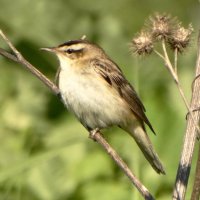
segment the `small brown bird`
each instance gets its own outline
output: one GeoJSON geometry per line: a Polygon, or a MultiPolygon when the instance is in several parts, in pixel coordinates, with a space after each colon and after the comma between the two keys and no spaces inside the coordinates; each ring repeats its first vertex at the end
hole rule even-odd
{"type": "Polygon", "coordinates": [[[67,108],[74,114],[87,130],[91,132],[98,129],[98,130],[116,125],[130,134],[135,140],[146,158],[150,163],[157,173],[165,174],[164,169],[159,159],[145,130],[145,122],[153,132],[154,131],[148,119],[145,114],[145,109],[135,90],[126,79],[117,64],[108,57],[102,48],[86,40],[80,39],[82,40],[73,40],[52,48],[43,48],[41,49],[55,53],[59,60],[60,66],[58,76],[58,86],[60,90],[62,99],[67,108]]]}

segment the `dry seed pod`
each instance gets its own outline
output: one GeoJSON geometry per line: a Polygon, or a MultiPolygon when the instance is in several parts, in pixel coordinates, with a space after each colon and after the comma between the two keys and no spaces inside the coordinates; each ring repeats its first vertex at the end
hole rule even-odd
{"type": "Polygon", "coordinates": [[[192,32],[193,32],[193,29],[191,24],[187,27],[189,28],[185,28],[179,24],[176,30],[174,30],[172,35],[169,41],[168,42],[173,50],[177,49],[177,51],[181,53],[181,52],[185,51],[184,50],[189,44],[192,32]]]}
{"type": "Polygon", "coordinates": [[[132,46],[133,52],[138,54],[141,55],[150,54],[153,50],[153,41],[151,36],[152,35],[144,31],[140,31],[142,32],[137,35],[137,36],[132,39],[132,46]]]}
{"type": "Polygon", "coordinates": [[[167,41],[171,36],[175,27],[176,27],[176,20],[171,18],[171,16],[166,14],[159,14],[157,13],[152,16],[150,16],[149,21],[147,23],[147,27],[151,33],[153,38],[156,40],[161,40],[163,39],[167,41]]]}

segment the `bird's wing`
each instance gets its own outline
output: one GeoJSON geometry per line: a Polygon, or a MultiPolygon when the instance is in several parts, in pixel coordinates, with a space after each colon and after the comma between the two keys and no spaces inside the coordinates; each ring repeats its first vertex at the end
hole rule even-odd
{"type": "Polygon", "coordinates": [[[118,91],[119,95],[126,101],[132,111],[138,118],[140,120],[143,127],[144,129],[144,122],[149,126],[151,130],[155,133],[151,124],[145,114],[145,108],[143,104],[139,98],[135,90],[125,78],[122,72],[118,66],[113,61],[109,60],[105,61],[105,60],[96,59],[91,62],[91,63],[98,74],[102,76],[109,85],[118,91]]]}

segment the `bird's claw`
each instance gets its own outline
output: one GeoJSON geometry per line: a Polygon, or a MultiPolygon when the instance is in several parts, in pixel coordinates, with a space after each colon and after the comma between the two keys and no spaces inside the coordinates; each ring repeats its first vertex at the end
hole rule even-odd
{"type": "Polygon", "coordinates": [[[98,128],[91,130],[89,133],[89,138],[94,139],[92,140],[96,141],[95,136],[96,133],[99,132],[99,129],[98,128]]]}

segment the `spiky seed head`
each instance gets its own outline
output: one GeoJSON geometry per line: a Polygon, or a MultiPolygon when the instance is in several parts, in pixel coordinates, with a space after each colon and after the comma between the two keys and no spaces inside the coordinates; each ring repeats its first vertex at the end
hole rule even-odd
{"type": "Polygon", "coordinates": [[[168,40],[168,37],[169,39],[171,35],[174,28],[175,23],[175,19],[172,19],[170,15],[164,14],[155,13],[152,17],[151,15],[148,22],[147,20],[147,27],[151,33],[153,38],[157,40],[163,40],[161,39],[168,40]]]}
{"type": "Polygon", "coordinates": [[[153,50],[153,41],[151,36],[152,35],[147,32],[143,31],[141,31],[137,36],[132,39],[132,48],[133,52],[139,55],[141,55],[150,54],[153,50]]]}
{"type": "Polygon", "coordinates": [[[187,27],[189,28],[184,28],[179,22],[179,24],[176,30],[174,30],[172,35],[169,41],[168,42],[173,50],[177,49],[177,51],[181,53],[181,51],[182,53],[185,49],[189,44],[191,37],[191,35],[193,31],[192,25],[191,24],[187,27]]]}

